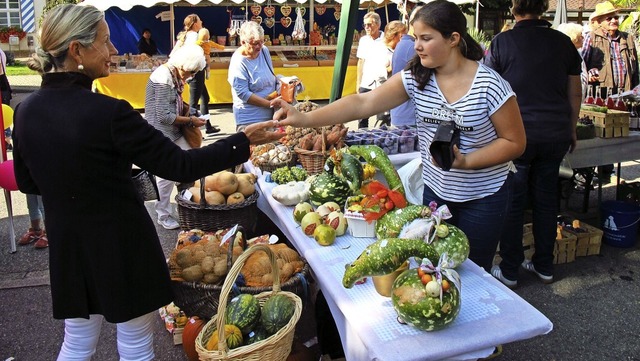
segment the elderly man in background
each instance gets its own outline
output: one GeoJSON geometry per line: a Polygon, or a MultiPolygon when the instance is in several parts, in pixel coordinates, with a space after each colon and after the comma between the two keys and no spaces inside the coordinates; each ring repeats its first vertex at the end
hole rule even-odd
{"type": "MultiPolygon", "coordinates": [[[[364,17],[363,23],[366,35],[360,38],[357,50],[357,56],[358,60],[357,67],[357,93],[364,93],[373,90],[383,82],[387,77],[386,61],[384,61],[387,57],[387,51],[384,42],[384,32],[380,30],[381,24],[380,16],[374,12],[368,12],[364,17]]],[[[358,128],[368,128],[369,118],[359,120],[358,128]]]]}
{"type": "MultiPolygon", "coordinates": [[[[582,56],[589,72],[589,84],[594,85],[599,85],[604,93],[607,88],[612,88],[614,94],[620,91],[633,89],[638,83],[638,55],[636,51],[635,40],[632,35],[619,30],[620,23],[618,17],[618,11],[608,0],[596,5],[595,11],[591,16],[593,30],[585,36],[582,48],[582,56]]],[[[606,92],[602,96],[606,97],[606,92]]]]}
{"type": "MultiPolygon", "coordinates": [[[[607,89],[611,88],[613,94],[632,89],[639,84],[637,53],[633,36],[625,32],[619,31],[619,24],[618,11],[611,2],[605,1],[596,5],[594,13],[590,16],[592,31],[585,36],[581,54],[589,73],[589,85],[594,86],[600,85],[601,96],[604,100],[607,95],[607,89]]],[[[606,165],[599,168],[599,177],[603,183],[610,183],[610,177],[613,172],[613,165],[606,165]]]]}

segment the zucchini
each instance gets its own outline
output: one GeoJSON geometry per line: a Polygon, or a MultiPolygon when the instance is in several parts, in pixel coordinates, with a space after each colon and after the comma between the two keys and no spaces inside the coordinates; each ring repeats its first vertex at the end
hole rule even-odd
{"type": "Polygon", "coordinates": [[[397,208],[385,214],[376,222],[375,231],[376,237],[380,239],[383,238],[393,238],[399,236],[405,224],[407,224],[418,218],[427,218],[431,216],[431,210],[428,206],[420,205],[409,205],[404,208],[397,208]]]}
{"type": "Polygon", "coordinates": [[[353,145],[348,148],[350,153],[364,158],[367,163],[369,163],[379,169],[382,173],[389,186],[389,189],[395,190],[405,195],[405,191],[399,175],[395,167],[391,162],[389,158],[380,147],[373,145],[353,145]]]}
{"type": "Polygon", "coordinates": [[[379,240],[369,245],[354,262],[347,264],[342,283],[345,288],[351,288],[359,280],[368,276],[385,275],[393,272],[399,268],[410,257],[428,258],[436,265],[439,261],[439,255],[433,246],[426,243],[422,240],[390,238],[379,240]]]}

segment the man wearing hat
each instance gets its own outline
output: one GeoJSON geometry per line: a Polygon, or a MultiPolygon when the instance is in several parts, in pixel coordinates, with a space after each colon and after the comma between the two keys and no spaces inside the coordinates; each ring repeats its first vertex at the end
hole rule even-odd
{"type": "Polygon", "coordinates": [[[612,88],[613,93],[632,89],[639,84],[637,54],[633,37],[629,34],[618,30],[619,26],[618,11],[611,2],[605,1],[596,5],[594,13],[590,16],[592,31],[585,37],[582,49],[582,56],[589,72],[589,83],[593,85],[600,85],[603,92],[600,97],[606,98],[606,88],[612,88]]]}
{"type": "MultiPolygon", "coordinates": [[[[589,73],[589,84],[593,86],[600,85],[602,99],[606,98],[607,88],[612,88],[612,94],[633,89],[639,83],[638,72],[638,61],[634,38],[629,34],[618,30],[619,26],[618,11],[611,2],[605,1],[596,5],[594,13],[590,17],[592,31],[586,35],[582,49],[582,55],[589,73]]],[[[613,172],[613,165],[606,165],[599,168],[599,175],[602,183],[610,183],[610,177],[613,172]]]]}

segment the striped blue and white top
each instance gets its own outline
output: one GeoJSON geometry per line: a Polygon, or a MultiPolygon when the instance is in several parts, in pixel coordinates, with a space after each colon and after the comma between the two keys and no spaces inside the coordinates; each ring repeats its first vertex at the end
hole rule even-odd
{"type": "Polygon", "coordinates": [[[501,188],[512,166],[512,161],[479,170],[470,170],[452,169],[446,172],[433,164],[429,148],[439,123],[444,120],[453,120],[460,131],[460,151],[464,154],[470,153],[487,145],[497,138],[496,130],[489,117],[500,108],[507,100],[515,95],[509,84],[491,69],[479,63],[475,78],[468,93],[453,103],[449,103],[441,91],[433,74],[424,90],[420,91],[410,71],[403,71],[402,79],[407,92],[416,109],[416,120],[423,166],[423,181],[442,199],[453,202],[463,202],[486,197],[495,193],[501,188]]]}

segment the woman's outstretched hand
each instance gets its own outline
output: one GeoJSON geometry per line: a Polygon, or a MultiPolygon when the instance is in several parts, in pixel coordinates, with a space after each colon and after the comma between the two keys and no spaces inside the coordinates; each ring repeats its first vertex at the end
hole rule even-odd
{"type": "Polygon", "coordinates": [[[284,136],[285,132],[279,130],[279,125],[277,121],[274,120],[264,121],[265,122],[254,123],[249,125],[243,130],[252,145],[258,145],[273,142],[278,140],[284,136]]]}

